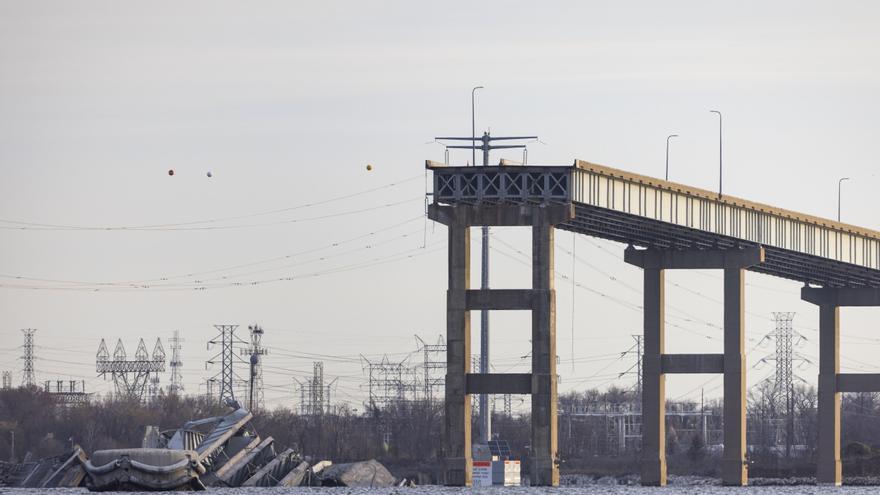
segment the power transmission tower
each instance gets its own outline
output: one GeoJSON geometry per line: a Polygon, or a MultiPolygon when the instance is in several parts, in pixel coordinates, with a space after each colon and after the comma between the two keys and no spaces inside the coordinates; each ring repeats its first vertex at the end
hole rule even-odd
{"type": "MultiPolygon", "coordinates": [[[[151,400],[155,400],[159,397],[161,389],[160,382],[160,378],[158,372],[153,372],[150,378],[150,384],[149,395],[151,400]]],[[[154,361],[158,360],[165,361],[166,355],[160,339],[157,339],[153,352],[152,357],[154,361]]]]}
{"type": "Polygon", "coordinates": [[[172,338],[171,339],[171,347],[172,355],[169,365],[171,369],[171,380],[169,388],[169,395],[181,395],[184,389],[181,370],[183,365],[180,352],[182,348],[181,342],[185,341],[179,335],[179,331],[175,330],[172,338]]]}
{"type": "Polygon", "coordinates": [[[423,354],[424,358],[423,367],[424,376],[423,381],[423,397],[428,402],[433,402],[443,397],[443,389],[445,381],[446,359],[445,355],[447,347],[442,335],[439,336],[436,344],[428,344],[417,335],[415,336],[419,345],[419,349],[423,354]]]}
{"type": "Polygon", "coordinates": [[[642,335],[632,335],[632,337],[635,341],[635,344],[621,354],[621,358],[631,354],[636,354],[636,362],[629,368],[625,371],[619,374],[619,377],[630,374],[634,374],[636,377],[636,382],[634,388],[637,398],[640,398],[642,393],[642,368],[643,348],[642,335]]]}
{"type": "MultiPolygon", "coordinates": [[[[477,145],[475,137],[436,137],[435,140],[446,140],[471,141],[471,145],[464,145],[446,146],[447,149],[462,149],[481,150],[483,154],[483,167],[489,166],[489,154],[492,149],[526,149],[526,144],[511,144],[493,145],[492,141],[504,141],[537,139],[537,136],[524,136],[492,137],[489,132],[484,132],[480,140],[481,144],[477,145]]],[[[483,309],[480,313],[481,330],[480,337],[480,362],[479,373],[488,374],[490,369],[489,336],[489,311],[483,309]]],[[[487,444],[491,437],[491,415],[487,394],[479,394],[479,408],[480,414],[478,443],[487,444]]],[[[488,226],[482,226],[481,260],[481,290],[489,290],[489,244],[490,232],[488,226]]],[[[488,184],[488,188],[499,186],[488,184]]],[[[524,153],[523,165],[527,155],[524,153]]]]}
{"type": "Polygon", "coordinates": [[[794,379],[804,380],[794,373],[794,361],[810,361],[793,349],[806,340],[804,336],[794,330],[792,322],[795,315],[795,312],[774,312],[775,327],[774,331],[766,335],[759,343],[772,339],[775,343],[775,353],[762,358],[757,365],[771,361],[775,361],[775,375],[773,384],[774,406],[775,411],[783,411],[785,416],[785,435],[786,457],[790,456],[791,446],[794,440],[794,379]]]}
{"type": "Polygon", "coordinates": [[[21,329],[24,336],[23,350],[23,354],[22,358],[23,362],[22,381],[22,386],[29,388],[36,386],[34,363],[35,358],[34,353],[34,335],[37,330],[35,329],[21,329]]]}
{"type": "Polygon", "coordinates": [[[104,339],[102,339],[96,356],[96,372],[106,379],[108,372],[113,380],[116,394],[143,401],[152,376],[165,370],[165,353],[160,340],[158,338],[151,356],[142,338],[139,341],[134,360],[128,360],[127,355],[121,340],[118,340],[111,359],[109,352],[104,339]]]}
{"type": "Polygon", "coordinates": [[[68,406],[83,404],[88,403],[89,394],[85,393],[85,386],[84,381],[70,380],[66,381],[62,380],[55,380],[54,382],[47,380],[44,383],[44,391],[52,396],[59,405],[68,406]]]}
{"type": "Polygon", "coordinates": [[[261,341],[264,334],[264,330],[259,325],[255,324],[248,327],[250,334],[250,346],[241,350],[242,354],[249,356],[249,360],[250,366],[248,390],[248,410],[255,411],[261,409],[264,405],[264,395],[262,373],[262,356],[268,353],[268,349],[262,346],[261,341]]]}
{"type": "Polygon", "coordinates": [[[313,365],[313,381],[311,389],[311,401],[314,413],[323,413],[324,409],[324,387],[323,366],[323,362],[315,362],[313,365]]]}
{"type": "Polygon", "coordinates": [[[407,400],[407,386],[403,379],[404,375],[408,375],[410,371],[406,364],[406,360],[399,362],[391,362],[385,354],[380,362],[371,362],[361,354],[361,358],[364,362],[364,368],[368,370],[369,382],[369,401],[366,407],[371,410],[382,410],[393,404],[407,400]]]}
{"type": "Polygon", "coordinates": [[[330,396],[331,388],[336,381],[336,378],[330,383],[325,385],[324,380],[324,375],[323,362],[319,361],[313,363],[313,373],[311,377],[302,381],[296,380],[299,388],[300,398],[300,414],[309,416],[314,415],[319,415],[331,412],[330,396]]]}
{"type": "Polygon", "coordinates": [[[206,392],[205,396],[209,401],[213,401],[214,397],[214,387],[216,383],[216,378],[205,378],[205,384],[206,392]]]}
{"type": "Polygon", "coordinates": [[[2,389],[8,389],[12,388],[12,373],[9,371],[3,371],[2,374],[2,389]]]}
{"type": "Polygon", "coordinates": [[[235,362],[246,365],[250,364],[232,351],[235,345],[247,344],[249,343],[235,336],[235,331],[239,325],[213,325],[220,333],[213,339],[208,342],[208,350],[212,345],[221,344],[221,351],[206,362],[206,369],[211,365],[216,364],[219,358],[221,365],[221,370],[214,376],[215,380],[219,376],[220,387],[219,394],[219,402],[224,403],[228,400],[235,401],[234,386],[238,383],[244,382],[235,371],[234,366],[235,362]]]}
{"type": "MultiPolygon", "coordinates": [[[[484,416],[482,408],[483,404],[479,400],[481,396],[471,394],[471,405],[472,411],[478,411],[478,417],[481,418],[484,416]]],[[[481,369],[481,355],[471,355],[471,369],[472,371],[481,369]]]]}

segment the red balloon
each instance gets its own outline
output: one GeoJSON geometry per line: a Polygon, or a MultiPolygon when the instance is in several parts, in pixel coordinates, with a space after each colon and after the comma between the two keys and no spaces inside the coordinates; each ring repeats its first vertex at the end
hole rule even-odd
{"type": "Polygon", "coordinates": [[[168,173],[169,176],[173,176],[174,174],[174,170],[169,168],[168,173]]]}

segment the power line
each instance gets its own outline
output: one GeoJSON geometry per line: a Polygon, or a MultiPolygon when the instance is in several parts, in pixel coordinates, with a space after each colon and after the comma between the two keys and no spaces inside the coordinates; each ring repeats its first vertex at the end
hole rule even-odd
{"type": "Polygon", "coordinates": [[[145,230],[190,230],[176,228],[234,220],[270,215],[326,204],[355,197],[393,187],[421,178],[421,174],[373,188],[349,194],[314,202],[294,206],[242,215],[184,222],[122,226],[85,226],[67,225],[0,219],[0,223],[18,225],[19,227],[0,226],[0,229],[25,230],[82,230],[111,231],[120,230],[124,231],[145,230]]]}
{"type": "MultiPolygon", "coordinates": [[[[147,284],[153,282],[164,282],[184,278],[190,278],[224,272],[281,261],[308,254],[336,248],[352,242],[379,234],[421,219],[424,215],[419,215],[398,223],[345,239],[328,243],[320,246],[300,251],[240,264],[196,272],[190,272],[185,274],[169,275],[143,279],[136,279],[113,281],[105,281],[101,282],[32,277],[22,275],[0,274],[0,278],[31,281],[90,286],[126,286],[147,284]]],[[[391,241],[387,240],[380,243],[374,243],[367,246],[384,244],[391,241]]],[[[397,240],[397,236],[391,240],[397,240]]]]}
{"type": "Polygon", "coordinates": [[[439,241],[428,245],[432,250],[419,247],[398,252],[390,255],[352,264],[320,270],[299,275],[234,282],[201,285],[197,284],[169,287],[144,285],[127,287],[83,287],[43,286],[12,284],[0,284],[4,288],[38,290],[82,291],[93,292],[118,292],[148,290],[155,292],[173,292],[253,286],[324,276],[378,266],[405,260],[442,250],[442,247],[436,247],[444,241],[439,241]]]}

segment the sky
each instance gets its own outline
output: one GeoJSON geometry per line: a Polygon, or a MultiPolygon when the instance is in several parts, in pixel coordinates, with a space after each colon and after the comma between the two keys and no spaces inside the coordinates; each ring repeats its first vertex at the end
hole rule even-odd
{"type": "MultiPolygon", "coordinates": [[[[360,410],[368,391],[364,363],[383,359],[421,363],[415,334],[433,343],[445,330],[446,231],[424,218],[425,159],[444,160],[444,149],[433,137],[470,133],[471,87],[486,86],[476,94],[476,132],[539,135],[528,147],[529,164],[559,165],[582,159],[660,178],[664,172],[666,136],[671,133],[670,180],[712,190],[718,182],[718,120],[712,109],[724,114],[724,193],[827,218],[836,218],[838,181],[843,176],[842,221],[880,231],[873,193],[880,184],[876,154],[880,74],[880,7],[872,2],[503,2],[352,2],[314,3],[1,1],[0,11],[0,363],[20,383],[22,328],[36,328],[36,380],[83,379],[90,392],[107,392],[111,384],[95,375],[94,361],[99,342],[121,339],[132,356],[140,337],[151,344],[180,331],[185,392],[204,393],[204,380],[220,371],[204,363],[219,351],[206,343],[217,335],[214,324],[238,324],[241,338],[255,322],[264,328],[266,405],[298,406],[296,382],[309,376],[314,361],[323,360],[326,380],[336,379],[331,399],[360,410]]],[[[556,249],[560,391],[633,385],[633,335],[640,333],[641,272],[622,261],[623,245],[559,231],[556,249]]],[[[797,374],[810,384],[816,383],[818,310],[799,300],[799,284],[749,272],[747,279],[747,343],[751,385],[773,375],[773,343],[762,338],[774,329],[773,312],[791,311],[802,340],[797,374]]],[[[721,352],[721,280],[719,272],[667,273],[667,352],[721,352]]],[[[527,312],[492,313],[492,368],[497,372],[527,372],[530,328],[527,312]]],[[[492,236],[491,286],[500,288],[527,288],[529,241],[522,229],[496,228],[492,236]]],[[[875,372],[877,309],[843,309],[843,371],[875,372]]],[[[720,397],[720,376],[669,376],[669,398],[720,397]]],[[[453,150],[449,161],[464,165],[471,154],[453,150]]],[[[474,353],[479,332],[478,315],[473,314],[474,353]]],[[[522,158],[514,151],[491,158],[522,158]]]]}

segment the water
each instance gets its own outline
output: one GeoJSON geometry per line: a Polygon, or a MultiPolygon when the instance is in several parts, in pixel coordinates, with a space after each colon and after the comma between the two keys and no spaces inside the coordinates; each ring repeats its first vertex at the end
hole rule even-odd
{"type": "MultiPolygon", "coordinates": [[[[272,495],[276,494],[327,495],[452,495],[476,492],[488,495],[533,495],[537,493],[549,493],[563,495],[675,495],[681,494],[694,495],[782,495],[790,494],[807,495],[819,495],[831,493],[846,495],[875,495],[880,492],[880,486],[855,486],[835,487],[802,485],[798,486],[779,486],[729,487],[702,485],[671,485],[663,488],[632,486],[602,485],[595,484],[586,486],[551,488],[499,487],[472,489],[431,486],[423,486],[415,488],[378,488],[374,489],[341,487],[335,488],[231,488],[209,489],[208,493],[216,493],[220,495],[272,495]]],[[[37,495],[41,490],[0,488],[0,495],[37,495]]],[[[83,488],[77,489],[58,489],[46,490],[51,495],[81,495],[92,493],[83,488]]],[[[121,492],[102,492],[106,493],[123,493],[121,492]]]]}

